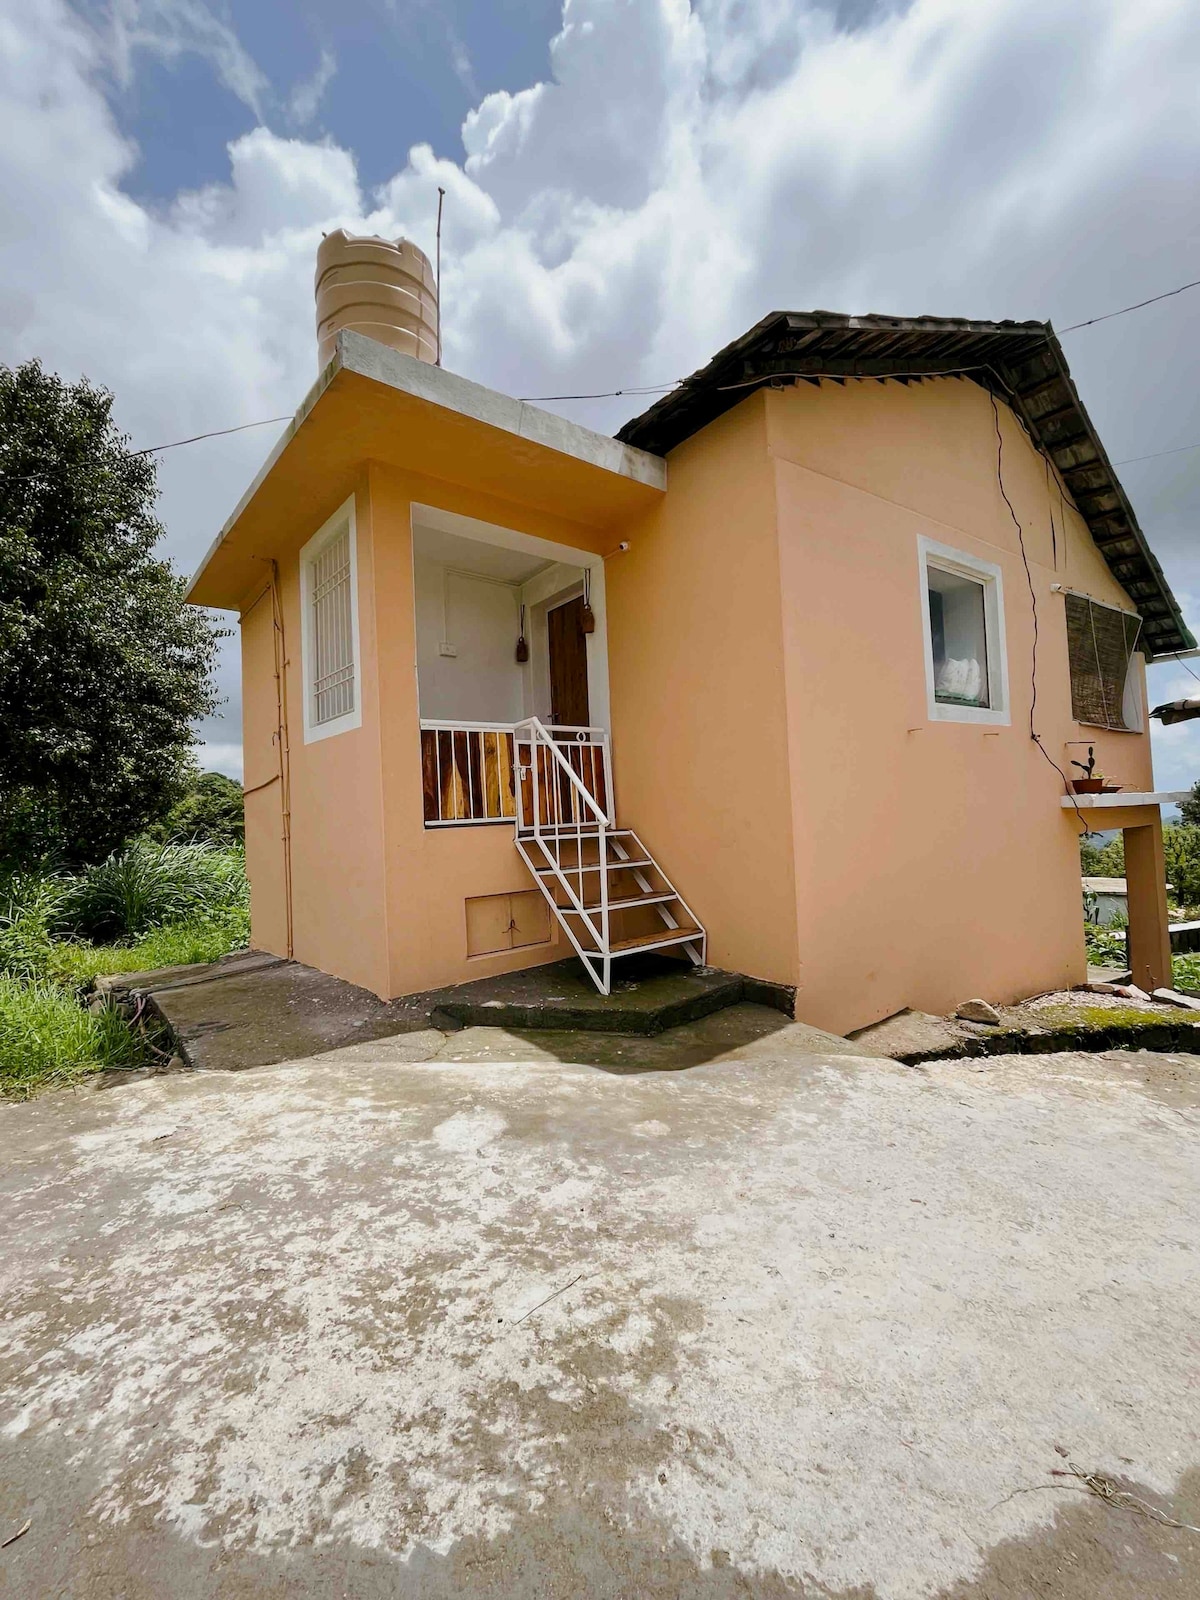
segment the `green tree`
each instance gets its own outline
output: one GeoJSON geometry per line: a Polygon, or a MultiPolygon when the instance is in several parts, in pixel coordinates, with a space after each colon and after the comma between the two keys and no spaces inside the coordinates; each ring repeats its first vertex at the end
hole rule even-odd
{"type": "Polygon", "coordinates": [[[1167,882],[1171,884],[1176,901],[1184,908],[1200,908],[1200,826],[1189,823],[1164,826],[1163,837],[1167,882]]]}
{"type": "Polygon", "coordinates": [[[244,804],[242,786],[221,773],[200,772],[194,774],[185,792],[160,822],[150,830],[151,836],[165,842],[185,843],[199,841],[225,846],[240,844],[244,839],[244,804]]]}
{"type": "Polygon", "coordinates": [[[1119,832],[1106,843],[1099,842],[1098,837],[1080,836],[1081,875],[1092,877],[1121,877],[1124,873],[1123,836],[1119,832]]]}
{"type": "Polygon", "coordinates": [[[1200,779],[1192,787],[1189,797],[1179,803],[1179,808],[1182,820],[1186,824],[1200,827],[1200,779]]]}
{"type": "Polygon", "coordinates": [[[1103,847],[1095,842],[1090,835],[1084,834],[1079,837],[1081,875],[1087,877],[1103,876],[1102,863],[1103,847]]]}
{"type": "MultiPolygon", "coordinates": [[[[1200,824],[1167,824],[1163,830],[1164,855],[1166,867],[1166,881],[1171,885],[1174,898],[1181,907],[1200,909],[1200,824]]],[[[1090,844],[1086,855],[1081,840],[1081,864],[1084,876],[1107,877],[1124,877],[1125,869],[1123,834],[1117,833],[1101,850],[1090,844]]]]}
{"type": "Polygon", "coordinates": [[[85,380],[69,385],[32,361],[14,369],[0,366],[0,858],[18,862],[53,853],[72,861],[96,861],[167,812],[191,771],[192,723],[215,706],[212,678],[217,632],[202,611],[184,605],[182,579],[152,552],[163,531],[155,516],[156,471],[151,458],[134,454],[111,420],[112,395],[85,380]]]}

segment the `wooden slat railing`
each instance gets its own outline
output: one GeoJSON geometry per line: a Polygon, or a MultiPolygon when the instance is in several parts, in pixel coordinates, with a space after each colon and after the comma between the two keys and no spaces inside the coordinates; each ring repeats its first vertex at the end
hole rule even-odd
{"type": "Polygon", "coordinates": [[[516,821],[516,787],[513,766],[513,735],[511,725],[421,721],[421,745],[424,819],[426,827],[516,821]]]}
{"type": "MultiPolygon", "coordinates": [[[[424,820],[427,827],[516,822],[518,807],[512,725],[422,719],[420,726],[424,820]]],[[[557,729],[549,730],[567,763],[604,812],[608,809],[605,749],[595,730],[557,729]]],[[[536,756],[542,767],[538,789],[541,825],[574,821],[578,797],[551,753],[542,748],[536,756]]],[[[527,783],[522,789],[523,827],[532,827],[533,786],[527,783]]]]}

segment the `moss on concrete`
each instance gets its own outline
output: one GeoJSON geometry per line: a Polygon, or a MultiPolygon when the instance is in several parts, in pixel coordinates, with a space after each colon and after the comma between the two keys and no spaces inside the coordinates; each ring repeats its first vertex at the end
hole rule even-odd
{"type": "Polygon", "coordinates": [[[1037,1054],[1129,1048],[1200,1055],[1200,1022],[1189,1020],[1184,1013],[1170,1011],[1167,1007],[1113,1007],[1066,1004],[1030,1011],[1008,1008],[1001,1028],[959,1027],[959,1038],[943,1047],[910,1052],[895,1056],[906,1064],[913,1065],[935,1060],[1014,1054],[1037,1054]]]}

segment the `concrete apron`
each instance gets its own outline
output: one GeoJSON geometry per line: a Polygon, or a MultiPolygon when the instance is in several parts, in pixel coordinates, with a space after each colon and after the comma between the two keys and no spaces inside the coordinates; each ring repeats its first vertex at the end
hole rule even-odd
{"type": "Polygon", "coordinates": [[[257,1067],[373,1039],[430,1028],[449,1033],[470,1025],[651,1037],[747,1001],[761,1002],[789,1016],[795,991],[716,969],[694,967],[654,955],[624,962],[611,994],[602,997],[574,959],[390,1001],[303,964],[249,951],[206,966],[176,968],[98,980],[114,996],[126,993],[144,997],[172,1031],[184,1061],[191,1067],[222,1070],[257,1067]]]}
{"type": "Polygon", "coordinates": [[[1197,1536],[1083,1494],[1067,1463],[1107,1473],[1174,1520],[1200,1524],[1200,1423],[1186,1398],[1200,1358],[1195,1060],[1169,1056],[1018,1056],[917,1068],[811,1051],[812,1035],[771,1013],[739,1008],[651,1041],[543,1034],[537,1045],[491,1029],[403,1036],[260,1072],[190,1074],[0,1108],[0,1177],[6,1221],[0,1285],[0,1538],[32,1524],[0,1557],[0,1593],[29,1597],[290,1596],[764,1596],[1107,1600],[1200,1595],[1197,1536]],[[555,1058],[580,1048],[618,1053],[616,1077],[555,1058]]]}

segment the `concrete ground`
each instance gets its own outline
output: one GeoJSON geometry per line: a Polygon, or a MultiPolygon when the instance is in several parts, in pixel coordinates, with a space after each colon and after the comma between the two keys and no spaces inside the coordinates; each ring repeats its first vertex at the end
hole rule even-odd
{"type": "Polygon", "coordinates": [[[1102,1472],[1172,1521],[1200,1525],[1200,1307],[1197,1058],[1139,1054],[1018,1056],[909,1068],[848,1053],[811,1055],[812,1035],[746,1005],[656,1040],[415,1033],[257,1072],[178,1075],[0,1107],[0,1540],[31,1526],[0,1552],[0,1595],[77,1600],[273,1596],[641,1596],[1128,1600],[1200,1596],[1200,1537],[1054,1472],[1102,1472]]]}

